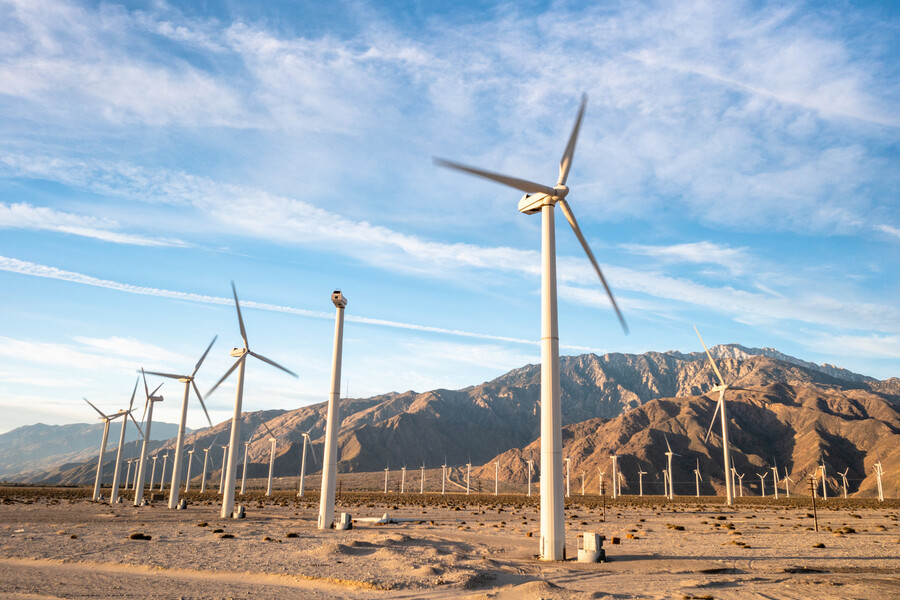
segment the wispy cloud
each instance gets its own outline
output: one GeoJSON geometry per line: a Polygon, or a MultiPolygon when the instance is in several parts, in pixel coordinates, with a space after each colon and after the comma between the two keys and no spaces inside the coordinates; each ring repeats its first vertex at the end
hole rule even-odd
{"type": "Polygon", "coordinates": [[[54,231],[116,243],[143,246],[185,247],[190,245],[179,240],[165,239],[156,239],[114,231],[120,226],[112,219],[77,215],[60,211],[47,207],[36,207],[26,203],[7,204],[0,201],[0,229],[11,228],[54,231]]]}
{"type": "Polygon", "coordinates": [[[656,258],[668,263],[712,264],[723,267],[733,274],[737,275],[746,272],[748,266],[753,260],[746,248],[733,248],[706,241],[662,246],[654,246],[635,244],[624,244],[620,247],[631,253],[656,258]]]}

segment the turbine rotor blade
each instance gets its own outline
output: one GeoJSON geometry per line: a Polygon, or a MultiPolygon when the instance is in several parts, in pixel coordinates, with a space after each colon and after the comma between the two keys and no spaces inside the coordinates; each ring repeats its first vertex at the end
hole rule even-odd
{"type": "Polygon", "coordinates": [[[267,358],[252,351],[247,350],[249,354],[291,375],[296,378],[298,377],[295,373],[273,361],[267,358]]]}
{"type": "Polygon", "coordinates": [[[537,183],[496,173],[464,165],[459,163],[435,157],[433,160],[436,165],[460,171],[491,180],[496,182],[530,194],[543,193],[554,197],[558,192],[553,188],[537,183]]]}
{"type": "Polygon", "coordinates": [[[206,395],[207,397],[233,372],[238,366],[241,362],[245,360],[247,355],[245,353],[233,364],[213,387],[208,391],[206,395]]]}
{"type": "Polygon", "coordinates": [[[211,342],[197,363],[194,369],[191,374],[191,379],[196,374],[203,362],[213,345],[217,339],[217,334],[211,342]]]}
{"type": "MultiPolygon", "coordinates": [[[[144,438],[144,435],[142,429],[140,425],[135,419],[130,410],[127,414],[129,418],[133,421],[136,427],[137,427],[142,439],[144,438]]],[[[123,420],[123,428],[124,426],[125,420],[124,422],[123,420]]]]}
{"type": "Polygon", "coordinates": [[[140,381],[140,378],[136,378],[135,386],[134,386],[128,410],[130,412],[132,408],[137,388],[140,381]]]}
{"type": "Polygon", "coordinates": [[[629,329],[619,308],[616,302],[612,292],[594,256],[575,219],[574,215],[565,199],[560,199],[557,203],[559,204],[565,217],[569,223],[587,255],[590,261],[601,281],[606,291],[623,329],[626,334],[629,334],[629,329]]]}
{"type": "Polygon", "coordinates": [[[558,185],[565,185],[571,166],[576,143],[587,101],[587,95],[583,93],[581,104],[566,148],[560,162],[559,171],[559,176],[558,185]]]}
{"type": "Polygon", "coordinates": [[[713,417],[709,424],[709,429],[706,430],[706,437],[702,439],[704,444],[709,441],[709,437],[712,432],[712,428],[716,423],[716,417],[719,413],[719,409],[722,408],[722,400],[720,396],[718,403],[716,401],[716,410],[713,411],[713,417]]]}
{"type": "Polygon", "coordinates": [[[695,333],[696,332],[703,346],[709,360],[719,380],[721,385],[725,386],[726,384],[712,357],[699,332],[699,331],[694,324],[695,333]]]}
{"type": "Polygon", "coordinates": [[[89,404],[94,410],[100,414],[102,418],[106,419],[110,418],[102,412],[98,408],[85,398],[83,396],[83,400],[89,404]]]}
{"type": "Polygon", "coordinates": [[[242,317],[238,299],[234,282],[232,281],[233,294],[235,300],[240,329],[242,338],[244,342],[244,348],[249,349],[247,337],[242,317]]]}
{"type": "Polygon", "coordinates": [[[151,398],[153,396],[155,396],[156,392],[162,387],[163,383],[160,383],[150,394],[151,398]]]}
{"type": "Polygon", "coordinates": [[[145,389],[145,393],[146,397],[149,397],[149,391],[146,380],[146,375],[142,366],[141,371],[141,372],[145,389]]]}
{"type": "Polygon", "coordinates": [[[672,452],[666,435],[664,433],[664,438],[667,446],[668,452],[672,452]]]}
{"type": "Polygon", "coordinates": [[[190,384],[193,388],[208,420],[210,427],[212,427],[212,423],[206,407],[202,397],[192,377],[190,380],[190,384]]]}
{"type": "Polygon", "coordinates": [[[189,376],[181,375],[162,372],[157,372],[147,371],[146,374],[149,374],[162,377],[174,379],[185,379],[191,377],[189,376]]]}
{"type": "Polygon", "coordinates": [[[262,424],[265,429],[267,430],[270,435],[270,437],[275,438],[277,437],[267,425],[264,421],[262,424]]]}

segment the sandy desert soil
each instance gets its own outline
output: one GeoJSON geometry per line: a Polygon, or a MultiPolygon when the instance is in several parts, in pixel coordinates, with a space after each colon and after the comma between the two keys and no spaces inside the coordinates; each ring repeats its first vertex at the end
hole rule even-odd
{"type": "Polygon", "coordinates": [[[543,562],[536,559],[539,522],[536,497],[477,495],[343,493],[337,510],[361,517],[390,516],[421,521],[382,525],[360,522],[350,531],[317,531],[315,495],[299,501],[287,491],[268,500],[257,494],[243,500],[248,518],[220,520],[215,496],[190,494],[188,510],[169,511],[160,499],[147,508],[93,503],[84,488],[0,488],[0,597],[5,598],[392,598],[473,598],[514,599],[561,598],[900,598],[900,503],[831,500],[818,510],[820,532],[813,532],[808,498],[781,501],[744,499],[735,509],[725,509],[720,499],[677,498],[672,504],[659,497],[607,501],[604,522],[601,498],[572,496],[566,510],[568,555],[575,556],[580,531],[598,532],[606,536],[607,563],[543,562]],[[131,539],[140,532],[151,539],[131,539]]]}

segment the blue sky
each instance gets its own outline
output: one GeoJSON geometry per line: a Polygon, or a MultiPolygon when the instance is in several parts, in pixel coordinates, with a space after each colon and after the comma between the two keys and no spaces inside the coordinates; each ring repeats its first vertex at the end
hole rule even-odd
{"type": "MultiPolygon", "coordinates": [[[[434,155],[551,184],[583,91],[590,97],[569,181],[569,201],[624,311],[632,332],[624,335],[572,233],[558,218],[561,351],[565,354],[701,349],[690,324],[696,323],[708,342],[775,348],[807,360],[831,363],[880,378],[900,375],[900,287],[896,273],[900,258],[900,42],[900,14],[892,4],[691,2],[634,3],[100,2],[0,0],[0,403],[2,432],[30,422],[65,423],[92,419],[82,395],[112,411],[127,403],[137,368],[188,371],[215,333],[221,336],[197,378],[203,392],[226,370],[239,337],[228,281],[237,282],[252,348],[299,373],[297,381],[257,361],[248,367],[244,409],[292,408],[327,399],[333,332],[332,290],[340,287],[348,298],[344,374],[350,396],[476,384],[538,359],[540,218],[517,213],[518,192],[433,166],[434,155]]],[[[175,422],[182,388],[167,382],[157,416],[175,422]]],[[[234,389],[225,386],[208,399],[214,421],[229,417],[234,389]]],[[[191,406],[188,425],[203,426],[202,412],[191,406]]]]}

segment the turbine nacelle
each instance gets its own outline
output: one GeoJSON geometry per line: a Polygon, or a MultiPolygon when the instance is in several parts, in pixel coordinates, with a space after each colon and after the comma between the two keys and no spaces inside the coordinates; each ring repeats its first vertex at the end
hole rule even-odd
{"type": "Polygon", "coordinates": [[[552,195],[543,193],[527,194],[523,195],[518,204],[518,210],[524,214],[534,214],[540,212],[544,205],[552,205],[564,198],[569,193],[569,188],[563,185],[560,185],[553,188],[554,192],[552,195]]]}
{"type": "Polygon", "coordinates": [[[231,357],[240,358],[245,355],[248,351],[246,348],[233,348],[230,354],[231,357]]]}

